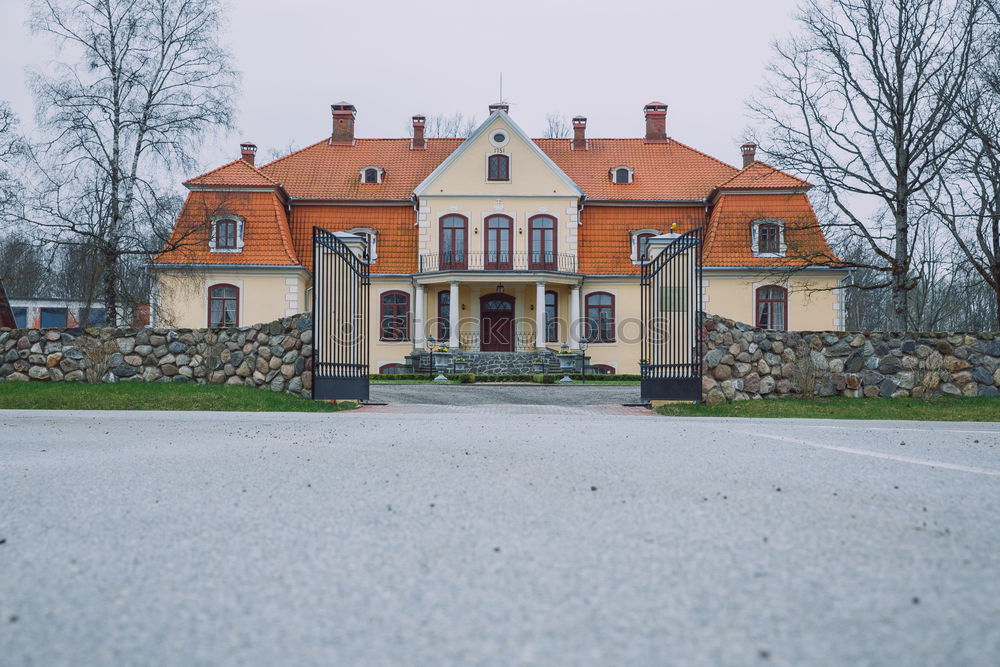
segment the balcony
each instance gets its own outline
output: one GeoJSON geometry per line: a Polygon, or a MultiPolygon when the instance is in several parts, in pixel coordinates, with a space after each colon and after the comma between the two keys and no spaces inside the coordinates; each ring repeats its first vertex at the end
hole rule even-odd
{"type": "Polygon", "coordinates": [[[505,252],[471,252],[467,253],[432,253],[419,255],[420,272],[451,271],[543,271],[576,272],[576,255],[567,253],[505,252]]]}

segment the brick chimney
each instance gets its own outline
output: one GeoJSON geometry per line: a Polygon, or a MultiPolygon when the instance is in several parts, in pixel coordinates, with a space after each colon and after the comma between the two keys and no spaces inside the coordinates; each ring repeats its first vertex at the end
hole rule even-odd
{"type": "Polygon", "coordinates": [[[665,119],[668,107],[665,103],[654,101],[647,104],[644,108],[646,125],[645,143],[663,143],[667,142],[667,138],[665,130],[665,119]]]}
{"type": "Polygon", "coordinates": [[[252,142],[244,142],[240,144],[242,160],[251,166],[254,166],[255,162],[255,155],[258,147],[252,142]]]}
{"type": "Polygon", "coordinates": [[[745,168],[754,163],[757,146],[757,144],[750,142],[742,144],[741,149],[743,161],[743,167],[745,168]]]}
{"type": "Polygon", "coordinates": [[[505,102],[497,102],[489,105],[489,110],[490,116],[496,111],[500,110],[504,112],[509,114],[509,104],[505,102]]]}
{"type": "Polygon", "coordinates": [[[331,105],[333,124],[331,139],[330,143],[333,145],[353,145],[355,138],[355,125],[356,111],[355,106],[347,102],[342,102],[331,105]]]}
{"type": "Polygon", "coordinates": [[[587,150],[587,144],[585,136],[587,121],[586,117],[580,116],[575,116],[572,121],[574,135],[571,145],[571,150],[587,150]]]}
{"type": "Polygon", "coordinates": [[[413,134],[411,142],[411,149],[416,150],[421,150],[426,149],[426,142],[424,133],[426,120],[425,116],[421,115],[414,115],[412,118],[412,130],[413,134]]]}

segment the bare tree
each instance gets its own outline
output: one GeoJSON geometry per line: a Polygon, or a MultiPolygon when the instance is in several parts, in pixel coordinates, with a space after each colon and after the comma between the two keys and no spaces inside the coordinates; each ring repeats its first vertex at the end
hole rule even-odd
{"type": "MultiPolygon", "coordinates": [[[[429,138],[466,138],[471,135],[478,125],[475,117],[466,117],[460,111],[450,115],[434,114],[427,116],[425,126],[425,136],[429,138]]],[[[412,127],[408,128],[412,134],[412,127]]]]}
{"type": "Polygon", "coordinates": [[[545,138],[568,138],[571,133],[569,124],[563,116],[556,114],[547,114],[546,119],[547,126],[543,136],[545,138]]]}
{"type": "Polygon", "coordinates": [[[6,286],[8,297],[35,297],[41,293],[50,275],[50,264],[42,246],[25,234],[17,231],[0,235],[0,283],[6,286]]]}
{"type": "Polygon", "coordinates": [[[0,101],[0,220],[17,199],[19,190],[18,179],[14,176],[16,163],[23,156],[25,149],[24,142],[18,131],[18,118],[9,105],[4,102],[0,101]]]}
{"type": "Polygon", "coordinates": [[[770,66],[768,84],[748,106],[767,127],[765,145],[769,160],[818,184],[838,215],[823,222],[829,232],[857,238],[870,252],[857,255],[858,259],[815,257],[816,263],[855,267],[879,277],[874,285],[890,287],[892,303],[891,327],[902,331],[909,324],[908,294],[918,284],[911,260],[921,214],[913,209],[916,198],[935,180],[962,142],[945,132],[957,111],[955,101],[967,83],[987,8],[987,0],[806,0],[798,18],[803,34],[776,47],[776,61],[770,66]]]}
{"type": "MultiPolygon", "coordinates": [[[[34,0],[31,28],[52,38],[61,52],[77,55],[75,61],[58,63],[48,72],[35,72],[31,80],[36,99],[40,126],[48,138],[34,152],[40,188],[21,217],[39,226],[48,242],[87,248],[99,258],[102,299],[111,325],[123,316],[119,306],[127,292],[125,266],[129,258],[147,259],[166,246],[175,207],[169,176],[172,167],[190,168],[201,139],[211,128],[232,126],[236,78],[228,53],[220,45],[220,0],[34,0]]],[[[174,243],[193,243],[199,239],[175,239],[174,243]]]]}
{"type": "MultiPolygon", "coordinates": [[[[962,92],[956,122],[951,130],[953,135],[962,139],[961,146],[928,194],[927,206],[931,213],[940,219],[957,247],[962,261],[983,280],[992,292],[991,310],[1000,318],[1000,73],[1000,54],[995,50],[977,59],[976,76],[962,92]]],[[[995,318],[990,324],[995,327],[1000,321],[995,318]]]]}

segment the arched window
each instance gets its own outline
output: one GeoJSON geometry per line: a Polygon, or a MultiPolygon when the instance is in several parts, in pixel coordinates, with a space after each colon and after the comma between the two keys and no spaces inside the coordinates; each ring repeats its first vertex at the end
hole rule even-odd
{"type": "Polygon", "coordinates": [[[360,171],[360,176],[362,184],[379,184],[383,181],[384,171],[382,168],[374,166],[368,166],[362,168],[360,171]]]}
{"type": "Polygon", "coordinates": [[[655,234],[646,232],[636,235],[636,253],[638,261],[643,262],[649,261],[649,246],[648,248],[649,239],[653,238],[655,234]]]}
{"type": "Polygon", "coordinates": [[[381,295],[380,332],[380,341],[405,341],[410,339],[409,328],[409,294],[402,291],[395,290],[385,292],[381,295]]]}
{"type": "Polygon", "coordinates": [[[774,257],[785,256],[786,246],[784,235],[785,223],[777,219],[769,218],[752,221],[751,226],[751,235],[752,251],[755,256],[774,257]]]}
{"type": "Polygon", "coordinates": [[[486,218],[485,223],[485,270],[499,270],[512,268],[513,219],[508,216],[504,215],[493,215],[486,218]]]}
{"type": "Polygon", "coordinates": [[[587,295],[585,301],[586,318],[585,325],[585,336],[588,341],[594,343],[609,343],[615,341],[614,295],[604,292],[595,292],[587,295]]]}
{"type": "Polygon", "coordinates": [[[619,166],[611,169],[610,172],[612,182],[616,184],[627,184],[632,183],[634,170],[630,167],[624,166],[619,166]]]}
{"type": "Polygon", "coordinates": [[[467,219],[463,216],[454,214],[445,216],[440,219],[440,256],[439,269],[443,270],[467,268],[467,219]]]}
{"type": "Polygon", "coordinates": [[[763,253],[774,253],[779,252],[780,244],[780,229],[778,225],[773,223],[762,224],[758,228],[758,252],[763,253]]]}
{"type": "Polygon", "coordinates": [[[488,181],[510,181],[509,157],[504,154],[496,154],[488,156],[488,181]]]}
{"type": "Polygon", "coordinates": [[[211,252],[230,253],[240,253],[244,245],[244,221],[240,218],[226,216],[211,220],[211,233],[209,237],[209,248],[211,252]]]}
{"type": "Polygon", "coordinates": [[[235,220],[227,219],[216,221],[215,239],[217,249],[233,249],[237,248],[237,241],[238,227],[235,220]]]}
{"type": "Polygon", "coordinates": [[[763,329],[780,330],[787,330],[787,289],[773,285],[759,287],[756,291],[756,326],[763,329]]]}
{"type": "Polygon", "coordinates": [[[224,328],[235,327],[239,325],[239,288],[230,284],[218,284],[210,287],[208,293],[208,328],[224,328]]]}
{"type": "Polygon", "coordinates": [[[529,219],[529,268],[534,269],[557,270],[556,261],[557,227],[555,218],[549,215],[536,215],[529,219]]]}
{"type": "Polygon", "coordinates": [[[596,374],[615,375],[616,371],[614,367],[606,364],[594,364],[589,367],[592,372],[596,374]]]}
{"type": "Polygon", "coordinates": [[[355,228],[347,230],[347,233],[355,234],[363,238],[366,243],[366,253],[368,263],[371,264],[375,262],[377,258],[377,231],[370,228],[355,228]]]}
{"type": "Polygon", "coordinates": [[[546,342],[558,342],[558,296],[556,292],[552,291],[545,291],[545,306],[546,342]]]}
{"type": "Polygon", "coordinates": [[[447,341],[450,336],[450,290],[443,290],[438,293],[437,324],[437,339],[440,341],[447,341]]]}

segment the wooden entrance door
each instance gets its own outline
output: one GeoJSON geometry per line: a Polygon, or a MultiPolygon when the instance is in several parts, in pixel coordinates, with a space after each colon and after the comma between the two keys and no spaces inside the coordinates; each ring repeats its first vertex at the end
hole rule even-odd
{"type": "Polygon", "coordinates": [[[498,293],[481,296],[480,303],[480,313],[481,351],[513,352],[514,348],[514,297],[498,293]]]}

